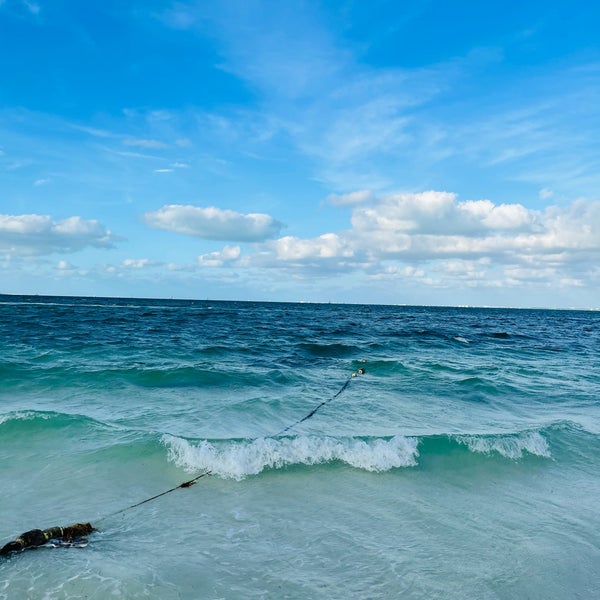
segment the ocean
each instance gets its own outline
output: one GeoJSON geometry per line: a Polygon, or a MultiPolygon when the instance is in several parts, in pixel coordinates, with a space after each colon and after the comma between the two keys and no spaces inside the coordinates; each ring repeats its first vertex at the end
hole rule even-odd
{"type": "Polygon", "coordinates": [[[0,296],[0,547],[29,530],[90,521],[98,529],[76,546],[47,545],[0,558],[0,598],[315,599],[382,598],[425,599],[593,599],[600,595],[600,312],[573,311],[16,296],[0,296]],[[176,487],[207,471],[192,487],[176,487]],[[177,489],[133,508],[129,507],[173,488],[177,489]]]}

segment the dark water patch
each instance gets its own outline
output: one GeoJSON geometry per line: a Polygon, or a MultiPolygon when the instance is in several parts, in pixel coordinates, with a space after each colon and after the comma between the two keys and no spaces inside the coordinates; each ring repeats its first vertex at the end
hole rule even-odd
{"type": "Polygon", "coordinates": [[[460,374],[464,373],[464,367],[461,365],[457,365],[452,362],[435,362],[425,361],[421,363],[420,362],[419,367],[425,370],[430,370],[434,372],[443,372],[455,374],[461,375],[460,374]]]}
{"type": "Polygon", "coordinates": [[[112,370],[100,375],[115,378],[120,378],[136,386],[155,388],[171,388],[186,387],[207,388],[230,387],[258,387],[265,384],[264,374],[256,371],[246,370],[228,370],[220,368],[191,366],[187,367],[173,367],[137,369],[112,370]]]}
{"type": "Polygon", "coordinates": [[[221,345],[208,345],[201,347],[195,348],[192,352],[193,355],[205,356],[209,358],[217,358],[229,355],[233,349],[231,346],[221,345]]]}
{"type": "Polygon", "coordinates": [[[134,385],[143,387],[158,388],[189,387],[211,387],[223,385],[224,381],[227,376],[226,372],[208,369],[191,367],[166,367],[164,368],[149,368],[141,369],[135,368],[120,370],[111,370],[106,373],[107,376],[112,377],[121,378],[134,385]]]}
{"type": "Polygon", "coordinates": [[[482,377],[476,376],[471,376],[463,379],[459,379],[455,384],[467,390],[475,390],[480,391],[486,393],[492,393],[494,394],[498,393],[498,388],[494,383],[487,379],[482,377]]]}
{"type": "Polygon", "coordinates": [[[125,325],[131,323],[131,319],[125,316],[117,315],[113,315],[111,314],[101,319],[101,323],[105,325],[111,326],[116,325],[125,325]]]}
{"type": "Polygon", "coordinates": [[[302,343],[298,345],[304,353],[309,356],[320,357],[344,357],[351,356],[357,353],[360,349],[354,346],[340,343],[333,343],[327,344],[314,342],[312,343],[302,343]]]}
{"type": "Polygon", "coordinates": [[[263,369],[237,368],[230,369],[208,366],[150,366],[142,364],[118,367],[111,365],[101,365],[64,363],[60,365],[48,365],[35,367],[28,365],[0,365],[0,389],[66,389],[76,387],[89,390],[121,387],[128,385],[145,388],[227,388],[260,387],[272,384],[284,385],[289,380],[282,370],[272,369],[267,372],[263,369]]]}
{"type": "Polygon", "coordinates": [[[294,374],[290,374],[289,372],[278,369],[274,369],[266,373],[263,379],[265,383],[274,384],[280,386],[286,386],[291,384],[295,382],[297,378],[294,374]]]}

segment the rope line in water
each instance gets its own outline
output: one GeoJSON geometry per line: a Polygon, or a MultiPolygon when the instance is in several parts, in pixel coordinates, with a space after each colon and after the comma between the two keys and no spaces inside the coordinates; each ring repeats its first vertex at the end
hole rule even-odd
{"type": "MultiPolygon", "coordinates": [[[[30,548],[42,545],[51,539],[59,538],[67,542],[71,542],[80,536],[88,534],[96,530],[90,523],[77,523],[66,528],[56,527],[45,530],[33,530],[24,533],[13,541],[0,548],[0,556],[4,556],[30,548]]],[[[193,478],[165,491],[97,519],[97,523],[135,508],[168,494],[178,489],[189,488],[202,478],[211,474],[211,470],[206,470],[193,478]]],[[[339,397],[348,387],[352,379],[365,373],[365,368],[358,368],[345,382],[335,395],[322,402],[302,418],[286,427],[279,432],[266,437],[274,438],[283,434],[314,416],[320,408],[339,397]]]]}
{"type": "Polygon", "coordinates": [[[353,373],[346,381],[337,393],[330,398],[322,402],[318,405],[309,413],[305,416],[297,421],[289,425],[277,433],[267,437],[277,437],[290,430],[296,426],[314,416],[321,407],[325,405],[339,397],[347,388],[353,378],[357,376],[365,373],[364,368],[360,368],[357,372],[353,373]]]}
{"type": "Polygon", "coordinates": [[[104,520],[110,517],[120,514],[149,502],[174,491],[181,488],[187,488],[192,486],[200,479],[211,474],[211,470],[207,470],[192,479],[182,483],[172,488],[129,506],[109,514],[97,520],[96,523],[104,520]]]}
{"type": "MultiPolygon", "coordinates": [[[[365,368],[360,368],[348,378],[336,394],[319,404],[309,413],[302,418],[286,427],[276,434],[272,434],[266,437],[272,438],[281,435],[314,416],[320,408],[339,397],[348,387],[352,379],[365,373],[365,368]]],[[[211,474],[211,470],[206,470],[195,477],[172,488],[139,502],[100,518],[96,522],[102,521],[110,517],[120,514],[154,500],[178,489],[190,487],[196,483],[200,479],[211,474]]]]}

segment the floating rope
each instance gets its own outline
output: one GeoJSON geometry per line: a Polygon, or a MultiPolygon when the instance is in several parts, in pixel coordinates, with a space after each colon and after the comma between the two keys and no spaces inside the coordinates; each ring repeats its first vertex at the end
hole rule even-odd
{"type": "Polygon", "coordinates": [[[182,488],[188,488],[195,484],[200,479],[208,475],[212,472],[208,470],[198,475],[192,479],[182,483],[172,488],[155,495],[151,497],[119,510],[100,518],[96,522],[102,521],[110,517],[120,514],[163,496],[176,490],[182,488]]]}
{"type": "MultiPolygon", "coordinates": [[[[0,556],[5,556],[31,548],[39,547],[53,540],[59,540],[69,545],[84,546],[86,541],[83,537],[97,530],[91,523],[76,523],[66,527],[54,527],[44,530],[36,529],[23,533],[19,537],[0,548],[0,556]]],[[[211,474],[211,470],[206,470],[197,476],[174,487],[141,501],[109,514],[96,520],[96,524],[110,517],[118,515],[161,497],[178,489],[189,488],[202,478],[211,474]]],[[[320,408],[339,397],[348,387],[352,379],[365,373],[365,368],[358,368],[345,382],[335,395],[320,403],[304,417],[286,427],[279,432],[268,436],[272,438],[281,435],[314,416],[320,408]]]]}
{"type": "Polygon", "coordinates": [[[294,423],[289,425],[277,433],[267,437],[276,437],[281,435],[314,416],[321,407],[336,399],[346,390],[352,379],[365,373],[365,368],[360,368],[350,376],[342,386],[338,392],[330,398],[322,402],[318,405],[310,412],[305,416],[294,423]]]}

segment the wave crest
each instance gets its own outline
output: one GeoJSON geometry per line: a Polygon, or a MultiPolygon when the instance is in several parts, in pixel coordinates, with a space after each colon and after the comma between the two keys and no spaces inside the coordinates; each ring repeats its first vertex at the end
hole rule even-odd
{"type": "Polygon", "coordinates": [[[497,453],[503,456],[514,460],[522,458],[524,452],[534,455],[549,458],[551,455],[548,443],[544,437],[537,431],[530,431],[521,433],[516,435],[500,436],[457,436],[456,439],[459,443],[467,446],[471,452],[487,454],[497,453]]]}
{"type": "Polygon", "coordinates": [[[418,439],[401,436],[396,436],[388,440],[384,439],[371,440],[322,438],[307,436],[280,439],[260,438],[251,441],[229,442],[222,445],[204,440],[195,445],[184,439],[164,434],[161,440],[168,450],[168,458],[178,466],[189,471],[209,470],[214,474],[222,477],[240,480],[249,475],[255,475],[268,468],[278,469],[290,465],[312,465],[340,461],[354,467],[370,471],[386,471],[393,468],[416,466],[418,439]]]}

